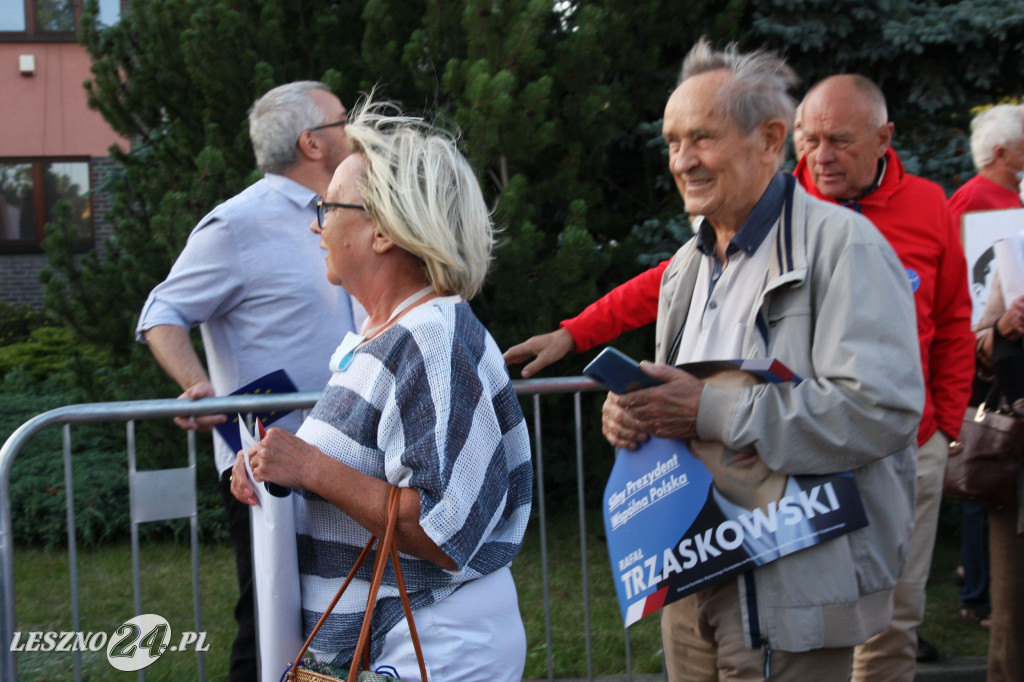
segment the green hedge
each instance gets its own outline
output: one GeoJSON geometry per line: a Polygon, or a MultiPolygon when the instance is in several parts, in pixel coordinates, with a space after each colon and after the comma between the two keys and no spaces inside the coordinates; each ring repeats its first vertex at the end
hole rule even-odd
{"type": "Polygon", "coordinates": [[[45,325],[46,319],[44,314],[31,308],[27,305],[15,306],[0,301],[0,347],[27,339],[31,331],[45,325]]]}
{"type": "MultiPolygon", "coordinates": [[[[65,405],[89,402],[76,379],[85,372],[102,379],[105,372],[102,353],[74,341],[66,329],[42,326],[46,319],[26,313],[19,331],[6,336],[16,340],[0,347],[0,441],[5,441],[18,427],[37,415],[65,405]]],[[[77,542],[85,546],[127,539],[130,532],[128,470],[125,428],[121,423],[104,424],[75,424],[71,426],[71,453],[77,542]]],[[[10,486],[10,503],[16,541],[50,548],[66,544],[67,495],[64,472],[61,427],[48,426],[29,439],[13,463],[10,486]]],[[[150,469],[185,466],[186,435],[167,420],[136,423],[138,469],[150,469]]],[[[228,536],[216,482],[209,437],[198,437],[197,467],[199,526],[203,539],[222,540],[228,536]]],[[[188,530],[187,519],[140,525],[141,536],[184,537],[188,530]]],[[[9,316],[12,307],[0,308],[0,317],[9,316]]]]}

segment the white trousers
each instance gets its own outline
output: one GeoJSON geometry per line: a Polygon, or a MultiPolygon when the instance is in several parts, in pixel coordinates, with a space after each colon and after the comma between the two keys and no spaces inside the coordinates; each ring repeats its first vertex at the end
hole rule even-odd
{"type": "MultiPolygon", "coordinates": [[[[506,567],[468,583],[438,603],[414,611],[415,624],[422,648],[430,682],[478,681],[482,680],[520,682],[525,665],[526,637],[519,610],[516,588],[509,568],[506,567]]],[[[404,618],[387,634],[379,660],[371,662],[371,670],[383,665],[393,666],[399,673],[402,680],[421,682],[419,669],[407,622],[404,618]]]]}

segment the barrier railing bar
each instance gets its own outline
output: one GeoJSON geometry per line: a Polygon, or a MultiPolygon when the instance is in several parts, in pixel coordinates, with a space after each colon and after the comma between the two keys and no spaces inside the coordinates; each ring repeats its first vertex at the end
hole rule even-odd
{"type": "MultiPolygon", "coordinates": [[[[198,526],[198,505],[193,511],[190,520],[191,541],[193,580],[193,589],[195,632],[203,632],[201,610],[200,575],[198,526]]],[[[196,470],[196,452],[195,431],[189,430],[187,434],[188,466],[193,472],[193,477],[196,470]]],[[[197,645],[196,650],[197,657],[198,679],[202,682],[206,681],[205,662],[205,654],[197,645]]]]}
{"type": "Polygon", "coordinates": [[[589,573],[587,555],[586,507],[585,500],[582,437],[581,394],[577,391],[574,395],[574,411],[578,504],[582,579],[583,603],[588,680],[593,681],[592,631],[590,613],[589,586],[589,573]]]}
{"type": "MultiPolygon", "coordinates": [[[[65,424],[62,429],[62,449],[64,469],[67,514],[69,577],[71,590],[72,626],[75,632],[80,631],[80,619],[78,595],[77,558],[77,545],[75,527],[74,498],[71,453],[71,445],[70,424],[65,424]]],[[[75,678],[77,682],[81,681],[82,667],[82,653],[76,648],[73,658],[75,678]]]]}
{"type": "Polygon", "coordinates": [[[550,611],[549,568],[547,548],[546,498],[544,484],[543,451],[541,432],[541,414],[539,394],[535,394],[532,399],[534,422],[534,448],[536,455],[536,470],[535,475],[540,525],[540,542],[543,598],[545,619],[545,643],[546,657],[549,681],[554,681],[553,672],[552,629],[550,611]]]}
{"type": "MultiPolygon", "coordinates": [[[[185,403],[181,400],[171,399],[80,404],[61,407],[35,416],[18,427],[0,447],[0,679],[17,680],[16,655],[10,649],[16,621],[14,587],[13,528],[9,493],[11,472],[14,460],[24,443],[45,427],[60,424],[64,430],[65,483],[68,504],[70,577],[73,627],[79,629],[77,557],[74,524],[70,429],[70,424],[125,421],[128,443],[130,475],[135,473],[135,448],[134,421],[141,419],[154,419],[238,412],[249,413],[269,410],[302,410],[304,417],[319,397],[319,391],[286,394],[235,396],[211,398],[185,403]]],[[[573,393],[585,392],[603,389],[585,376],[511,381],[513,388],[519,396],[533,396],[538,495],[541,526],[541,544],[549,679],[553,680],[553,663],[546,527],[546,508],[543,491],[543,454],[539,395],[573,393]]],[[[141,613],[141,586],[139,582],[138,535],[135,524],[131,524],[136,615],[141,613]]],[[[197,519],[195,515],[191,521],[193,545],[194,597],[196,601],[196,629],[201,632],[201,614],[198,603],[198,584],[197,519]]],[[[81,655],[75,652],[75,680],[81,680],[81,655]]],[[[591,665],[590,627],[588,615],[587,629],[588,671],[591,665]]],[[[190,432],[190,465],[195,466],[194,435],[190,432]]],[[[200,680],[205,678],[204,658],[199,652],[200,680]]],[[[577,406],[577,437],[579,450],[580,424],[577,406]]]]}
{"type": "MultiPolygon", "coordinates": [[[[141,595],[141,565],[138,532],[138,525],[133,517],[130,522],[130,529],[133,575],[133,593],[134,615],[138,616],[142,614],[141,595]]],[[[130,495],[134,495],[134,479],[137,473],[136,460],[135,423],[132,419],[126,422],[126,436],[130,486],[130,495]]],[[[137,678],[140,682],[144,682],[145,678],[144,668],[137,671],[137,678]]]]}

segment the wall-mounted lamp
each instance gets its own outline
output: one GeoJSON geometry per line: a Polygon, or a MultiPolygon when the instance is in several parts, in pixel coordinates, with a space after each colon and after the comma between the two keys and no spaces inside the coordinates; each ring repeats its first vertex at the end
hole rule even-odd
{"type": "Polygon", "coordinates": [[[30,77],[35,75],[36,67],[36,63],[35,56],[30,54],[23,55],[19,55],[19,69],[22,76],[30,77]]]}

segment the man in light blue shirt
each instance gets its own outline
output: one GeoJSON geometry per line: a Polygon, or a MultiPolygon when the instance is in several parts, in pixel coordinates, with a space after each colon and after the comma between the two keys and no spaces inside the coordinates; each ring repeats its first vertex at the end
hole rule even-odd
{"type": "MultiPolygon", "coordinates": [[[[335,169],[348,153],[345,107],[322,82],[302,81],[275,87],[256,101],[249,113],[249,128],[257,163],[265,177],[205,215],[193,231],[166,279],[149,294],[138,323],[137,339],[147,343],[161,366],[183,388],[182,399],[226,395],[274,370],[284,369],[300,391],[320,391],[330,377],[328,362],[333,349],[354,326],[352,301],[343,288],[328,283],[320,237],[308,228],[316,218],[316,200],[325,192],[335,169]],[[191,343],[189,329],[200,325],[209,371],[204,368],[191,343]]],[[[248,509],[230,495],[228,480],[236,452],[215,432],[215,459],[236,553],[240,592],[235,614],[240,628],[231,653],[231,680],[253,680],[257,677],[249,518],[248,509]]],[[[206,431],[227,418],[221,415],[174,420],[184,429],[206,431]]],[[[294,412],[274,424],[294,432],[301,418],[294,412]]]]}

